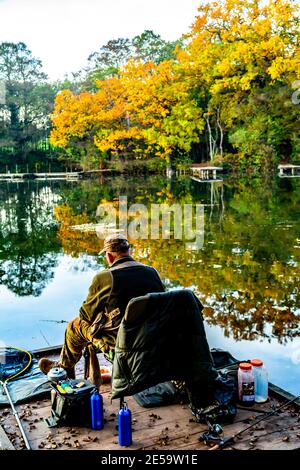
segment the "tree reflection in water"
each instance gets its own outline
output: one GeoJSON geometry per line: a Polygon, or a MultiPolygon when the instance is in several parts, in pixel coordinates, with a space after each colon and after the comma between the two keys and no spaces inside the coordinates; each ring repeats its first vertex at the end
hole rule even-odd
{"type": "Polygon", "coordinates": [[[194,289],[205,305],[204,315],[208,324],[221,326],[225,335],[240,340],[270,340],[275,337],[280,343],[299,335],[299,263],[300,259],[299,185],[300,181],[250,177],[243,179],[231,179],[216,183],[200,183],[186,177],[169,182],[163,177],[152,177],[147,179],[113,178],[101,183],[86,181],[69,184],[65,183],[52,189],[53,198],[49,204],[43,201],[39,192],[38,197],[24,187],[14,194],[2,192],[1,213],[5,212],[5,223],[1,229],[2,282],[19,295],[38,295],[51,278],[57,255],[61,244],[65,253],[76,257],[86,253],[96,258],[102,244],[94,232],[73,230],[71,226],[97,222],[96,211],[99,202],[117,202],[118,195],[127,195],[129,204],[142,203],[149,208],[151,203],[201,203],[205,205],[205,239],[203,249],[196,251],[187,251],[184,240],[134,240],[133,255],[158,269],[167,287],[185,287],[194,289]],[[54,207],[55,220],[49,216],[50,206],[54,207]],[[55,221],[59,223],[58,234],[56,225],[55,221]],[[54,200],[59,194],[60,200],[54,200]]]}
{"type": "Polygon", "coordinates": [[[0,284],[4,285],[11,291],[20,296],[39,296],[47,284],[53,277],[54,268],[57,263],[57,254],[60,249],[60,244],[57,238],[57,224],[53,218],[53,206],[58,203],[58,198],[49,186],[41,184],[37,185],[24,183],[0,185],[0,256],[1,260],[0,277],[0,284]]]}

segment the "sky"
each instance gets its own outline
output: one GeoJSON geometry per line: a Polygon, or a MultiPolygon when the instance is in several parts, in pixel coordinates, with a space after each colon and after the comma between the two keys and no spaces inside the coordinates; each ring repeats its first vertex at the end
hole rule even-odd
{"type": "Polygon", "coordinates": [[[52,80],[62,78],[65,74],[79,70],[87,64],[87,57],[111,39],[122,37],[131,38],[147,29],[153,30],[167,40],[175,40],[188,31],[196,16],[199,3],[197,0],[74,0],[0,0],[0,42],[24,42],[36,57],[41,59],[46,73],[52,80]]]}

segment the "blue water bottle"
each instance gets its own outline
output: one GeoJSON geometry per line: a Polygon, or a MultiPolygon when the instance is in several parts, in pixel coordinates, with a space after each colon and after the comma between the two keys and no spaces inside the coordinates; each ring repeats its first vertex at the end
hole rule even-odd
{"type": "Polygon", "coordinates": [[[119,441],[119,445],[122,446],[130,446],[132,443],[132,438],[131,417],[131,412],[128,408],[126,403],[124,401],[119,411],[118,416],[118,423],[119,441]]]}
{"type": "Polygon", "coordinates": [[[95,390],[92,394],[90,399],[91,405],[91,425],[92,429],[96,430],[100,430],[103,429],[104,425],[103,400],[102,395],[97,391],[99,390],[95,390]]]}

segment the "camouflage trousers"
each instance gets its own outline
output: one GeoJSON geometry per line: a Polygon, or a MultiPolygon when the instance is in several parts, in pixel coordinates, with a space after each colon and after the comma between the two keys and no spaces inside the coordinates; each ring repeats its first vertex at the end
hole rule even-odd
{"type": "Polygon", "coordinates": [[[90,330],[91,324],[77,317],[75,319],[68,323],[65,333],[65,338],[59,361],[61,366],[67,369],[73,369],[75,365],[80,359],[82,356],[83,349],[87,346],[88,343],[92,343],[95,347],[105,353],[108,358],[110,358],[112,350],[114,346],[114,338],[110,337],[108,343],[107,338],[94,338],[91,334],[90,330]]]}
{"type": "MultiPolygon", "coordinates": [[[[115,344],[115,340],[113,334],[107,334],[101,338],[94,338],[91,334],[90,329],[91,325],[77,316],[75,319],[68,323],[65,333],[65,339],[59,362],[61,366],[68,370],[73,370],[77,362],[81,359],[83,350],[87,345],[88,343],[92,343],[95,347],[103,352],[109,360],[113,360],[113,351],[115,344]]],[[[172,381],[178,391],[182,393],[185,388],[185,383],[182,381],[172,381]]]]}

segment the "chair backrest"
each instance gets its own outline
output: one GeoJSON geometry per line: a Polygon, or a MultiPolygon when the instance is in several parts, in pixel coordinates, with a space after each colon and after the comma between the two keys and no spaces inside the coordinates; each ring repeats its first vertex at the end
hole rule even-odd
{"type": "MultiPolygon", "coordinates": [[[[145,315],[147,311],[147,306],[149,302],[150,296],[150,294],[147,294],[147,295],[131,299],[127,306],[125,313],[124,318],[127,323],[134,323],[142,321],[146,319],[145,315]]],[[[166,294],[168,293],[164,293],[161,295],[166,294]]]]}
{"type": "Polygon", "coordinates": [[[172,379],[183,379],[183,375],[198,378],[209,374],[212,366],[212,359],[207,342],[201,314],[202,305],[191,291],[184,289],[160,293],[154,293],[132,299],[128,304],[124,317],[119,328],[116,344],[113,371],[112,397],[117,398],[123,395],[131,395],[162,382],[172,379]]]}

